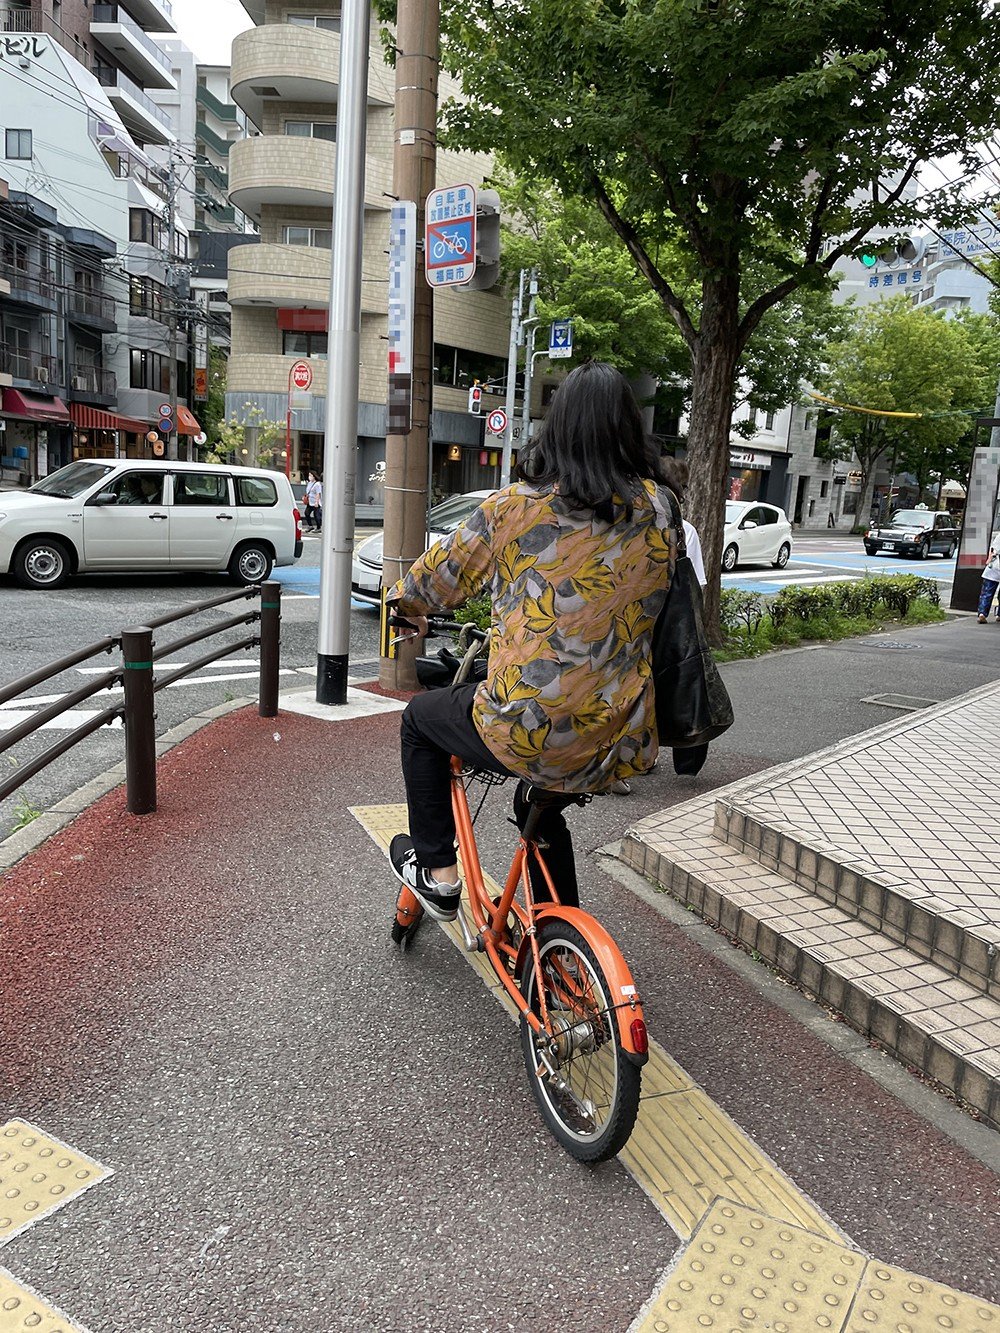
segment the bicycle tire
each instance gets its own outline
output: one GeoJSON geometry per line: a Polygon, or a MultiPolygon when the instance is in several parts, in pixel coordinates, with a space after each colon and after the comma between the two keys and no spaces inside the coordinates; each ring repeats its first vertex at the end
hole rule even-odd
{"type": "MultiPolygon", "coordinates": [[[[638,1112],[641,1072],[625,1054],[611,1004],[611,988],[585,937],[574,927],[558,919],[549,919],[538,928],[537,939],[547,1004],[554,1023],[562,1029],[556,1051],[545,1034],[536,1034],[523,1016],[521,1022],[522,1051],[532,1093],[548,1129],[576,1161],[596,1163],[614,1156],[621,1150],[632,1132],[638,1112]],[[546,1056],[564,1087],[558,1087],[541,1057],[546,1056]],[[565,964],[575,956],[575,978],[565,964]]],[[[531,1013],[539,1014],[538,986],[533,954],[528,953],[520,988],[531,1013]]]]}

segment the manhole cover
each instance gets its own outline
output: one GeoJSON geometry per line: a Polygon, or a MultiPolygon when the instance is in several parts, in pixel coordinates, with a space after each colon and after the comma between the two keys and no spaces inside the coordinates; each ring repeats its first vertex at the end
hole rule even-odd
{"type": "Polygon", "coordinates": [[[883,706],[901,711],[917,711],[934,705],[940,701],[891,693],[885,693],[861,699],[862,703],[883,706]]]}
{"type": "Polygon", "coordinates": [[[919,647],[917,643],[905,641],[898,641],[874,639],[867,639],[862,641],[868,646],[884,649],[895,650],[904,650],[915,649],[919,647]]]}

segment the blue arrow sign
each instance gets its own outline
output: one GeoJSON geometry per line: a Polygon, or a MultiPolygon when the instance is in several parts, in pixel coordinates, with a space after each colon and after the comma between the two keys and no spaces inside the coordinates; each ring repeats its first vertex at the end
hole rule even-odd
{"type": "Polygon", "coordinates": [[[552,359],[567,358],[572,355],[573,338],[572,333],[572,321],[568,320],[551,322],[548,356],[552,359]]]}

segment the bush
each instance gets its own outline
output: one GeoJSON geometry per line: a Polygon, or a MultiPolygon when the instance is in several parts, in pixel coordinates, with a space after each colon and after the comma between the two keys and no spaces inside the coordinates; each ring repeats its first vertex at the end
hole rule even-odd
{"type": "Polygon", "coordinates": [[[755,638],[759,630],[766,613],[761,596],[753,592],[746,592],[734,589],[722,589],[720,599],[720,618],[724,630],[733,631],[743,627],[749,637],[755,638]]]}
{"type": "Polygon", "coordinates": [[[823,585],[807,588],[792,586],[783,588],[769,604],[768,611],[772,622],[778,629],[791,621],[805,622],[835,611],[838,605],[838,598],[833,589],[835,585],[823,585]]]}

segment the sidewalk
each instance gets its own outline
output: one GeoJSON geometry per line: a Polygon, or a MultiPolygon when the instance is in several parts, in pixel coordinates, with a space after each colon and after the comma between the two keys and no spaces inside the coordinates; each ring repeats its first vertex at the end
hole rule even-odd
{"type": "MultiPolygon", "coordinates": [[[[594,801],[576,823],[583,898],[618,940],[638,979],[651,1032],[664,1051],[646,1080],[645,1127],[631,1159],[584,1171],[560,1151],[541,1126],[528,1095],[515,1028],[442,932],[428,926],[402,958],[387,941],[396,886],[366,829],[399,818],[398,702],[368,696],[369,714],[336,719],[285,711],[274,721],[242,709],[211,722],[160,759],[158,814],[129,817],[120,789],[104,796],[0,879],[2,1116],[48,1133],[93,1187],[9,1240],[0,1258],[13,1280],[67,1314],[57,1327],[144,1333],[212,1327],[218,1333],[306,1326],[319,1333],[418,1330],[451,1333],[549,1329],[625,1333],[678,1255],[680,1282],[714,1227],[743,1227],[747,1239],[764,1213],[791,1236],[773,1246],[815,1245],[859,1278],[874,1254],[887,1310],[910,1298],[905,1271],[930,1279],[915,1333],[940,1329],[950,1307],[934,1281],[976,1294],[956,1308],[962,1333],[1000,1328],[1000,1230],[996,1138],[681,909],[653,894],[611,855],[628,827],[768,765],[751,727],[692,784],[658,769],[629,798],[594,801]]],[[[480,825],[483,858],[495,871],[511,838],[502,795],[480,825]]],[[[700,1324],[678,1322],[665,1295],[635,1326],[689,1333],[700,1324]]],[[[777,1261],[772,1295],[799,1278],[777,1261]]],[[[735,667],[732,679],[752,680],[760,664],[735,667]]],[[[788,690],[773,705],[787,714],[788,690]]]]}

